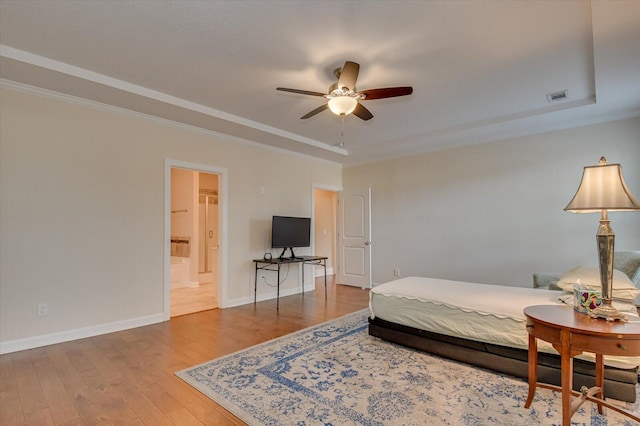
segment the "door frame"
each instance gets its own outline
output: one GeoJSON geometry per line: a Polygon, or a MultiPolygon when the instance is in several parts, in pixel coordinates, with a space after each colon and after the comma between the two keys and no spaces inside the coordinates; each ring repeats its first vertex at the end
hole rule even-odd
{"type": "Polygon", "coordinates": [[[227,169],[204,164],[195,163],[165,158],[164,165],[164,227],[163,250],[164,255],[163,266],[163,321],[170,320],[170,281],[171,213],[171,168],[178,168],[207,173],[218,174],[219,219],[218,224],[219,245],[218,290],[218,304],[221,309],[227,307],[227,283],[228,231],[227,221],[228,191],[228,173],[227,169]]]}

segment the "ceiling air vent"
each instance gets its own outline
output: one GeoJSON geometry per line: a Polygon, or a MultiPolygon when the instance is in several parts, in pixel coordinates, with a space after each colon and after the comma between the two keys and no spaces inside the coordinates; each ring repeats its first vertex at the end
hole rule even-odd
{"type": "Polygon", "coordinates": [[[568,90],[562,90],[564,91],[560,91],[552,93],[547,94],[546,96],[549,103],[561,101],[567,99],[568,99],[568,93],[567,95],[568,90]]]}

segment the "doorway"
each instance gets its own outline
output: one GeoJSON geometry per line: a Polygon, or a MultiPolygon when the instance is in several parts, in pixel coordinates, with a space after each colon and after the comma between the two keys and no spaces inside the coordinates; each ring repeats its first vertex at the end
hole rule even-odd
{"type": "Polygon", "coordinates": [[[171,166],[170,173],[170,268],[169,272],[170,310],[170,317],[188,314],[216,308],[219,306],[219,232],[221,228],[219,218],[219,174],[171,166]]]}
{"type": "MultiPolygon", "coordinates": [[[[338,192],[337,188],[313,187],[313,207],[314,225],[313,234],[314,238],[313,245],[314,255],[328,257],[326,264],[326,271],[327,275],[334,275],[334,265],[336,264],[337,242],[337,214],[338,192]]],[[[314,277],[324,276],[324,268],[320,266],[315,266],[314,277]]]]}

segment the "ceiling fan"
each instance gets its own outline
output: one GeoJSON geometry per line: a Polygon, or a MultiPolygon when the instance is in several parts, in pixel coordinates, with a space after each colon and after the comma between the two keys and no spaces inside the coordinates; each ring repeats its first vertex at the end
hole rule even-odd
{"type": "Polygon", "coordinates": [[[327,94],[311,91],[279,87],[275,89],[282,91],[306,95],[317,96],[328,99],[328,102],[313,110],[301,117],[301,119],[307,119],[323,111],[328,108],[335,114],[343,117],[352,113],[363,120],[370,120],[374,115],[359,102],[361,101],[395,97],[409,95],[413,92],[413,88],[409,86],[405,87],[398,87],[371,89],[358,92],[356,89],[356,81],[358,76],[360,65],[354,62],[346,61],[343,67],[334,70],[334,74],[339,80],[330,86],[327,94]]]}

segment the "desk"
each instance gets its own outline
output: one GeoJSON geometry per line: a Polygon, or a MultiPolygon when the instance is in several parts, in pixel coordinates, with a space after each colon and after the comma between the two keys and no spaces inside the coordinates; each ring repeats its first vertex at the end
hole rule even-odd
{"type": "Polygon", "coordinates": [[[260,270],[277,271],[277,310],[279,310],[280,271],[282,265],[296,263],[300,263],[302,266],[302,294],[304,297],[304,266],[307,264],[323,266],[324,270],[325,301],[327,297],[327,284],[326,261],[329,257],[315,256],[299,256],[295,258],[273,258],[269,260],[261,259],[254,259],[255,268],[254,291],[254,304],[256,303],[257,297],[257,291],[258,271],[260,270]]]}
{"type": "Polygon", "coordinates": [[[526,325],[529,336],[528,369],[529,391],[525,408],[529,408],[533,400],[537,386],[562,391],[562,426],[571,425],[571,417],[586,399],[596,403],[600,414],[605,406],[640,422],[640,417],[608,403],[603,399],[604,373],[603,355],[632,356],[640,356],[640,323],[611,322],[600,319],[594,319],[585,314],[579,313],[569,306],[551,305],[525,307],[526,325]],[[561,356],[561,387],[537,382],[537,369],[538,365],[537,338],[551,343],[561,356]],[[589,389],[583,387],[580,392],[572,391],[573,369],[573,357],[584,352],[590,352],[596,354],[596,377],[595,386],[589,389]]]}

